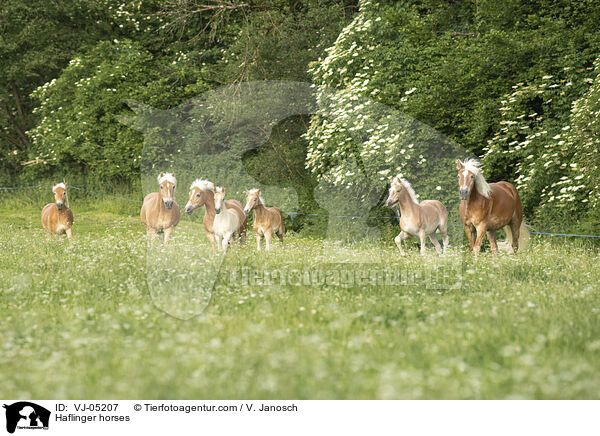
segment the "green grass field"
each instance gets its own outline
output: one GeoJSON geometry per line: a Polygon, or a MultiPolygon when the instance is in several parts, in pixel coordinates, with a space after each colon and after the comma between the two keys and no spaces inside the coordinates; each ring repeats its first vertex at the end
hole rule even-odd
{"type": "Polygon", "coordinates": [[[392,243],[335,244],[289,234],[284,248],[277,241],[271,254],[257,253],[252,234],[247,247],[233,249],[215,271],[199,221],[184,217],[168,249],[159,245],[149,254],[135,204],[116,205],[114,200],[79,201],[75,208],[74,242],[48,240],[41,228],[38,215],[47,196],[0,196],[0,330],[2,334],[0,398],[167,398],[178,399],[263,398],[340,399],[403,398],[407,399],[600,398],[600,276],[598,247],[572,241],[534,238],[530,250],[517,256],[484,254],[477,259],[455,246],[444,261],[431,253],[423,259],[413,247],[407,257],[401,259],[392,243]],[[250,280],[232,287],[231,271],[308,271],[338,263],[352,270],[386,268],[408,271],[426,278],[442,261],[457,266],[446,279],[459,286],[442,288],[414,282],[377,286],[324,284],[312,286],[294,278],[291,283],[266,285],[250,280]],[[204,293],[198,301],[188,301],[183,295],[164,296],[165,283],[174,280],[193,294],[204,271],[217,277],[210,301],[204,293]],[[207,307],[199,315],[185,321],[156,308],[154,301],[168,305],[178,314],[207,307]]]}

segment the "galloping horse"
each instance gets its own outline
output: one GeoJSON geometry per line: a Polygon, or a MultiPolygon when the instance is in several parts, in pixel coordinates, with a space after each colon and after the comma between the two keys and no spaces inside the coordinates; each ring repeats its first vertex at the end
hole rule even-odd
{"type": "Polygon", "coordinates": [[[282,216],[279,208],[275,207],[265,207],[264,201],[260,195],[261,191],[258,189],[251,189],[250,191],[246,190],[247,197],[244,211],[247,215],[254,209],[254,218],[253,227],[256,233],[257,245],[257,250],[261,251],[261,237],[264,236],[266,243],[266,250],[269,252],[272,233],[275,232],[283,244],[284,226],[282,216]]]}
{"type": "Polygon", "coordinates": [[[73,215],[71,210],[65,205],[67,182],[59,183],[59,185],[55,181],[52,190],[55,197],[55,203],[50,203],[43,207],[41,218],[42,225],[46,232],[54,237],[58,234],[65,233],[70,240],[72,236],[73,215]]]}
{"type": "Polygon", "coordinates": [[[148,194],[144,199],[140,214],[141,220],[145,226],[147,231],[147,236],[152,244],[155,235],[162,231],[164,235],[164,243],[167,244],[173,230],[180,220],[180,211],[174,197],[177,182],[174,174],[161,172],[158,177],[158,182],[160,187],[159,191],[148,194]]]}
{"type": "MultiPolygon", "coordinates": [[[[206,206],[206,212],[203,219],[203,223],[206,235],[214,250],[215,248],[215,243],[213,227],[215,216],[215,201],[214,194],[215,188],[213,183],[206,180],[196,179],[190,187],[189,199],[185,207],[186,214],[191,215],[196,208],[206,206]]],[[[228,210],[236,210],[239,216],[243,216],[235,233],[240,236],[242,245],[246,242],[247,218],[244,213],[242,204],[236,200],[225,200],[225,204],[228,210]]]]}
{"type": "Polygon", "coordinates": [[[392,179],[386,204],[389,209],[399,205],[401,212],[401,217],[400,221],[401,233],[394,239],[400,251],[401,255],[405,254],[401,242],[412,236],[419,237],[421,248],[421,255],[426,254],[426,237],[427,235],[438,253],[442,254],[442,248],[436,237],[435,233],[439,230],[442,235],[443,241],[443,252],[445,253],[447,249],[449,240],[447,232],[448,220],[448,214],[444,205],[440,202],[436,200],[425,200],[420,203],[418,202],[414,191],[409,182],[398,175],[392,179]]]}
{"type": "Polygon", "coordinates": [[[214,195],[215,205],[215,217],[213,223],[213,231],[217,247],[221,244],[223,250],[227,250],[227,245],[230,241],[232,236],[237,230],[242,222],[246,220],[246,216],[244,212],[239,209],[234,207],[228,208],[225,202],[225,189],[221,187],[217,187],[214,195]]]}
{"type": "Polygon", "coordinates": [[[488,184],[482,174],[479,162],[473,158],[464,162],[457,160],[460,204],[459,211],[462,222],[472,250],[478,254],[487,232],[492,252],[496,253],[498,247],[496,241],[496,231],[501,228],[505,229],[507,236],[506,245],[512,245],[515,254],[520,246],[524,250],[529,240],[529,233],[524,223],[521,200],[514,186],[504,181],[488,184]]]}

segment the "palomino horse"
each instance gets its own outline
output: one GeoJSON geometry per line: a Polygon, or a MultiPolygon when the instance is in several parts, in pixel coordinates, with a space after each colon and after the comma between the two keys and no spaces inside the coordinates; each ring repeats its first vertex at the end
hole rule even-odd
{"type": "Polygon", "coordinates": [[[254,218],[253,227],[256,233],[257,243],[257,250],[261,251],[261,237],[264,236],[266,243],[266,250],[269,252],[272,233],[275,232],[283,244],[284,226],[282,216],[279,208],[275,207],[265,207],[264,201],[260,195],[261,191],[258,189],[251,189],[250,191],[246,190],[247,197],[244,211],[247,215],[254,209],[254,218]]]}
{"type": "Polygon", "coordinates": [[[446,252],[449,240],[447,232],[448,220],[448,214],[444,205],[440,202],[436,200],[425,200],[419,203],[413,189],[408,181],[400,176],[397,176],[392,179],[386,204],[387,208],[393,208],[399,205],[401,213],[400,224],[402,232],[394,239],[402,255],[406,254],[402,247],[401,242],[412,236],[419,237],[421,248],[421,255],[426,254],[426,237],[427,235],[438,253],[446,252]],[[437,230],[442,234],[443,242],[443,250],[435,235],[437,230]]]}
{"type": "Polygon", "coordinates": [[[246,216],[244,212],[237,207],[228,208],[225,201],[225,189],[222,187],[217,187],[214,194],[215,208],[215,217],[213,223],[213,231],[217,247],[221,244],[224,251],[227,249],[227,245],[230,241],[231,237],[239,228],[241,223],[246,220],[246,216]]]}
{"type": "Polygon", "coordinates": [[[459,211],[462,222],[472,250],[478,254],[487,232],[493,254],[497,252],[496,231],[503,227],[507,235],[506,246],[512,245],[514,252],[518,251],[520,245],[524,250],[529,240],[529,233],[524,223],[521,200],[514,186],[504,181],[488,184],[481,173],[480,164],[477,160],[471,159],[464,162],[457,160],[460,203],[459,211]]]}
{"type": "Polygon", "coordinates": [[[55,197],[55,203],[50,203],[43,207],[41,218],[42,225],[46,232],[54,237],[58,234],[66,233],[67,237],[71,239],[72,235],[73,215],[71,210],[65,205],[67,182],[59,183],[58,185],[55,181],[52,190],[55,197]]]}
{"type": "MultiPolygon", "coordinates": [[[[203,223],[206,235],[214,250],[215,244],[213,226],[215,218],[215,188],[213,183],[206,180],[196,179],[190,187],[189,199],[185,207],[186,214],[192,214],[196,208],[206,206],[206,212],[203,219],[203,223]]],[[[240,236],[242,244],[245,244],[246,235],[247,219],[244,213],[242,204],[236,200],[225,200],[224,203],[228,210],[236,210],[238,215],[243,217],[240,222],[238,227],[234,233],[240,236]]]]}
{"type": "Polygon", "coordinates": [[[140,214],[141,220],[145,226],[147,231],[147,235],[151,243],[157,233],[163,232],[164,236],[164,243],[167,244],[173,230],[180,220],[180,211],[174,197],[177,182],[174,174],[161,172],[158,177],[159,188],[158,192],[154,192],[147,195],[144,199],[140,214]]]}

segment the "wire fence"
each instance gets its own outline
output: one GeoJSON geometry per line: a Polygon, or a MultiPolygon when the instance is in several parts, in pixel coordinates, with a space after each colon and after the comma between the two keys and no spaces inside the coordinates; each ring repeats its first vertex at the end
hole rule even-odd
{"type": "MultiPolygon", "coordinates": [[[[296,216],[304,216],[321,217],[354,219],[399,219],[399,216],[371,216],[341,215],[334,215],[313,213],[293,211],[284,211],[284,213],[288,214],[293,224],[294,220],[296,216]]],[[[69,188],[101,196],[118,200],[142,204],[142,201],[112,195],[95,191],[85,188],[70,185],[69,188]]],[[[547,236],[579,237],[584,238],[600,238],[600,235],[561,233],[544,232],[530,231],[531,234],[547,236]]],[[[25,189],[47,188],[50,186],[44,185],[33,185],[29,186],[0,187],[0,191],[20,190],[25,189]]]]}

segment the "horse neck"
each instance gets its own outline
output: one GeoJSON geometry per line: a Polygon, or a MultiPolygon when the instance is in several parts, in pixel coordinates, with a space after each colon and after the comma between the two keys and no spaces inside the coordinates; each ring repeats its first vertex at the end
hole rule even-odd
{"type": "Polygon", "coordinates": [[[206,211],[206,215],[210,217],[214,218],[215,214],[215,210],[214,193],[211,191],[205,191],[204,193],[205,199],[204,206],[205,204],[206,211]]]}
{"type": "Polygon", "coordinates": [[[465,213],[470,213],[473,209],[474,205],[479,204],[489,204],[489,199],[481,194],[479,192],[476,186],[474,186],[469,196],[468,200],[462,200],[461,203],[466,201],[466,208],[465,213]]]}
{"type": "Polygon", "coordinates": [[[400,197],[400,208],[402,216],[411,216],[415,214],[418,209],[419,205],[415,203],[409,193],[405,190],[403,190],[400,197]]]}
{"type": "Polygon", "coordinates": [[[258,203],[254,208],[255,217],[260,220],[261,220],[266,217],[267,213],[267,210],[263,203],[258,203]]]}

